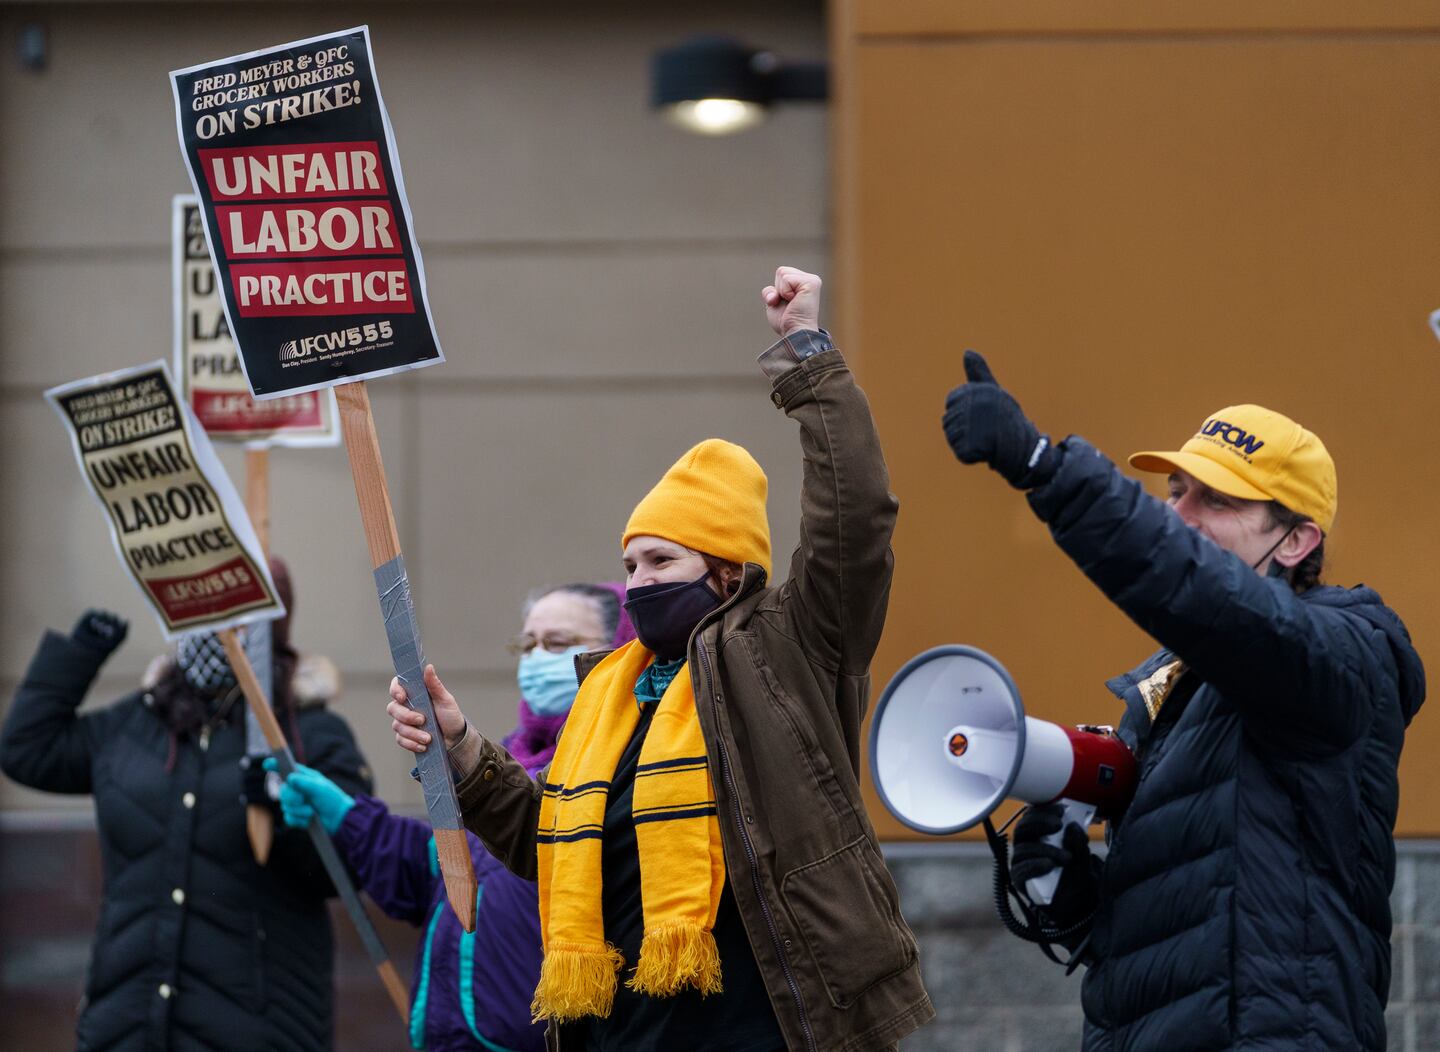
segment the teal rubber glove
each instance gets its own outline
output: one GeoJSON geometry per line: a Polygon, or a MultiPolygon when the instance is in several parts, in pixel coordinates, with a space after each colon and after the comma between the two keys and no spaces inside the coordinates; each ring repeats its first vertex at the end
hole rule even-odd
{"type": "MultiPolygon", "coordinates": [[[[285,780],[280,790],[279,801],[285,824],[297,828],[305,828],[317,817],[326,832],[333,835],[340,827],[355,802],[353,798],[320,772],[303,765],[296,765],[295,769],[285,780]]],[[[263,766],[268,771],[278,770],[274,757],[265,759],[263,766]]]]}

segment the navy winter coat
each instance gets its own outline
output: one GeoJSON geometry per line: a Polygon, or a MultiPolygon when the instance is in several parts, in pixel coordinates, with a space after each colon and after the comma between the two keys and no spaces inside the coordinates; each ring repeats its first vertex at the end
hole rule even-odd
{"type": "MultiPolygon", "coordinates": [[[[137,691],[96,712],[75,713],[104,660],[94,650],[51,631],[45,636],[14,698],[0,741],[0,768],[15,781],[44,791],[94,794],[104,874],[104,892],[77,1034],[80,1052],[315,1052],[332,1046],[332,940],[325,899],[334,891],[304,831],[286,829],[278,820],[268,865],[255,863],[246,837],[240,763],[246,749],[242,702],[202,741],[185,737],[173,745],[168,730],[137,691]]],[[[351,794],[370,789],[369,773],[344,720],[319,705],[298,710],[299,754],[351,794]]]]}
{"type": "Polygon", "coordinates": [[[1266,578],[1192,529],[1082,440],[1070,438],[1056,477],[1030,494],[1031,505],[1062,548],[1102,591],[1166,649],[1109,685],[1127,706],[1119,732],[1139,755],[1139,787],[1127,814],[1112,826],[1083,987],[1086,1052],[1384,1049],[1384,1013],[1390,981],[1390,894],[1396,862],[1392,835],[1398,804],[1397,769],[1405,728],[1425,698],[1424,671],[1402,623],[1370,588],[1317,587],[1297,596],[1282,579],[1266,578]],[[1187,703],[1178,691],[1171,712],[1162,704],[1153,724],[1145,702],[1155,672],[1178,656],[1199,685],[1187,703]]]}

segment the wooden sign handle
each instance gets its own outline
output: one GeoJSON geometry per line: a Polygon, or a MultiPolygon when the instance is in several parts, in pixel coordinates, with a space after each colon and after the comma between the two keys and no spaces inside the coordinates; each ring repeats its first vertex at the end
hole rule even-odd
{"type": "Polygon", "coordinates": [[[366,382],[358,381],[335,388],[343,436],[353,476],[372,567],[378,568],[401,554],[400,545],[366,382]]]}
{"type": "Polygon", "coordinates": [[[247,444],[245,448],[246,487],[245,498],[246,509],[258,539],[263,554],[268,558],[270,551],[270,524],[269,447],[247,444]]]}
{"type": "MultiPolygon", "coordinates": [[[[262,554],[268,559],[270,548],[269,452],[265,445],[247,445],[245,451],[245,505],[260,544],[262,554]]],[[[252,803],[246,806],[246,829],[253,856],[261,866],[267,864],[274,838],[274,816],[272,810],[263,804],[252,803]]],[[[252,753],[251,743],[247,741],[247,753],[252,753]]]]}
{"type": "MultiPolygon", "coordinates": [[[[348,873],[330,837],[317,818],[312,819],[307,831],[326,871],[337,891],[384,986],[394,1002],[404,1024],[409,1027],[409,998],[360,900],[348,873]]],[[[296,768],[296,762],[267,698],[263,694],[254,670],[234,629],[225,629],[218,634],[250,709],[255,715],[274,754],[280,775],[286,776],[296,768]]]]}
{"type": "Polygon", "coordinates": [[[419,756],[417,765],[449,903],[466,932],[475,931],[477,886],[466,833],[461,820],[449,760],[423,677],[425,661],[408,580],[398,537],[370,401],[364,380],[335,387],[342,433],[349,458],[394,668],[408,695],[412,707],[423,715],[432,741],[419,756]]]}

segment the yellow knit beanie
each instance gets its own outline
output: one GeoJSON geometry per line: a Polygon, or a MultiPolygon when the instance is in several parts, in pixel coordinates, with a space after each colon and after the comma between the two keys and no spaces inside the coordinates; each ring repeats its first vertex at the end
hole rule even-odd
{"type": "Polygon", "coordinates": [[[763,470],[745,448],[714,437],[701,442],[685,453],[635,507],[622,535],[622,549],[636,536],[654,536],[739,564],[755,562],[771,573],[771,546],[766,504],[768,484],[763,470]]]}

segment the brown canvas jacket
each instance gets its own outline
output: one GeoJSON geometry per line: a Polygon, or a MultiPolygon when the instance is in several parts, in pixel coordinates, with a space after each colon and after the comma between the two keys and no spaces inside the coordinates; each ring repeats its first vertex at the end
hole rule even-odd
{"type": "MultiPolygon", "coordinates": [[[[747,563],[739,591],[700,624],[690,642],[691,674],[717,802],[728,877],[788,1048],[817,1052],[883,1049],[931,1018],[934,1011],[921,982],[916,941],[900,914],[896,888],[884,864],[860,791],[861,728],[869,693],[869,664],[884,623],[893,563],[890,543],[897,507],[867,402],[840,354],[822,333],[808,332],[782,339],[760,359],[773,381],[772,400],[800,425],[804,459],[801,538],[784,585],[767,588],[762,567],[747,563]]],[[[461,779],[457,790],[465,823],[513,870],[533,880],[541,785],[502,749],[471,731],[451,752],[461,779]]],[[[594,652],[576,659],[581,680],[605,654],[594,652]]],[[[560,1051],[566,1045],[552,1025],[549,1046],[560,1051]]]]}

